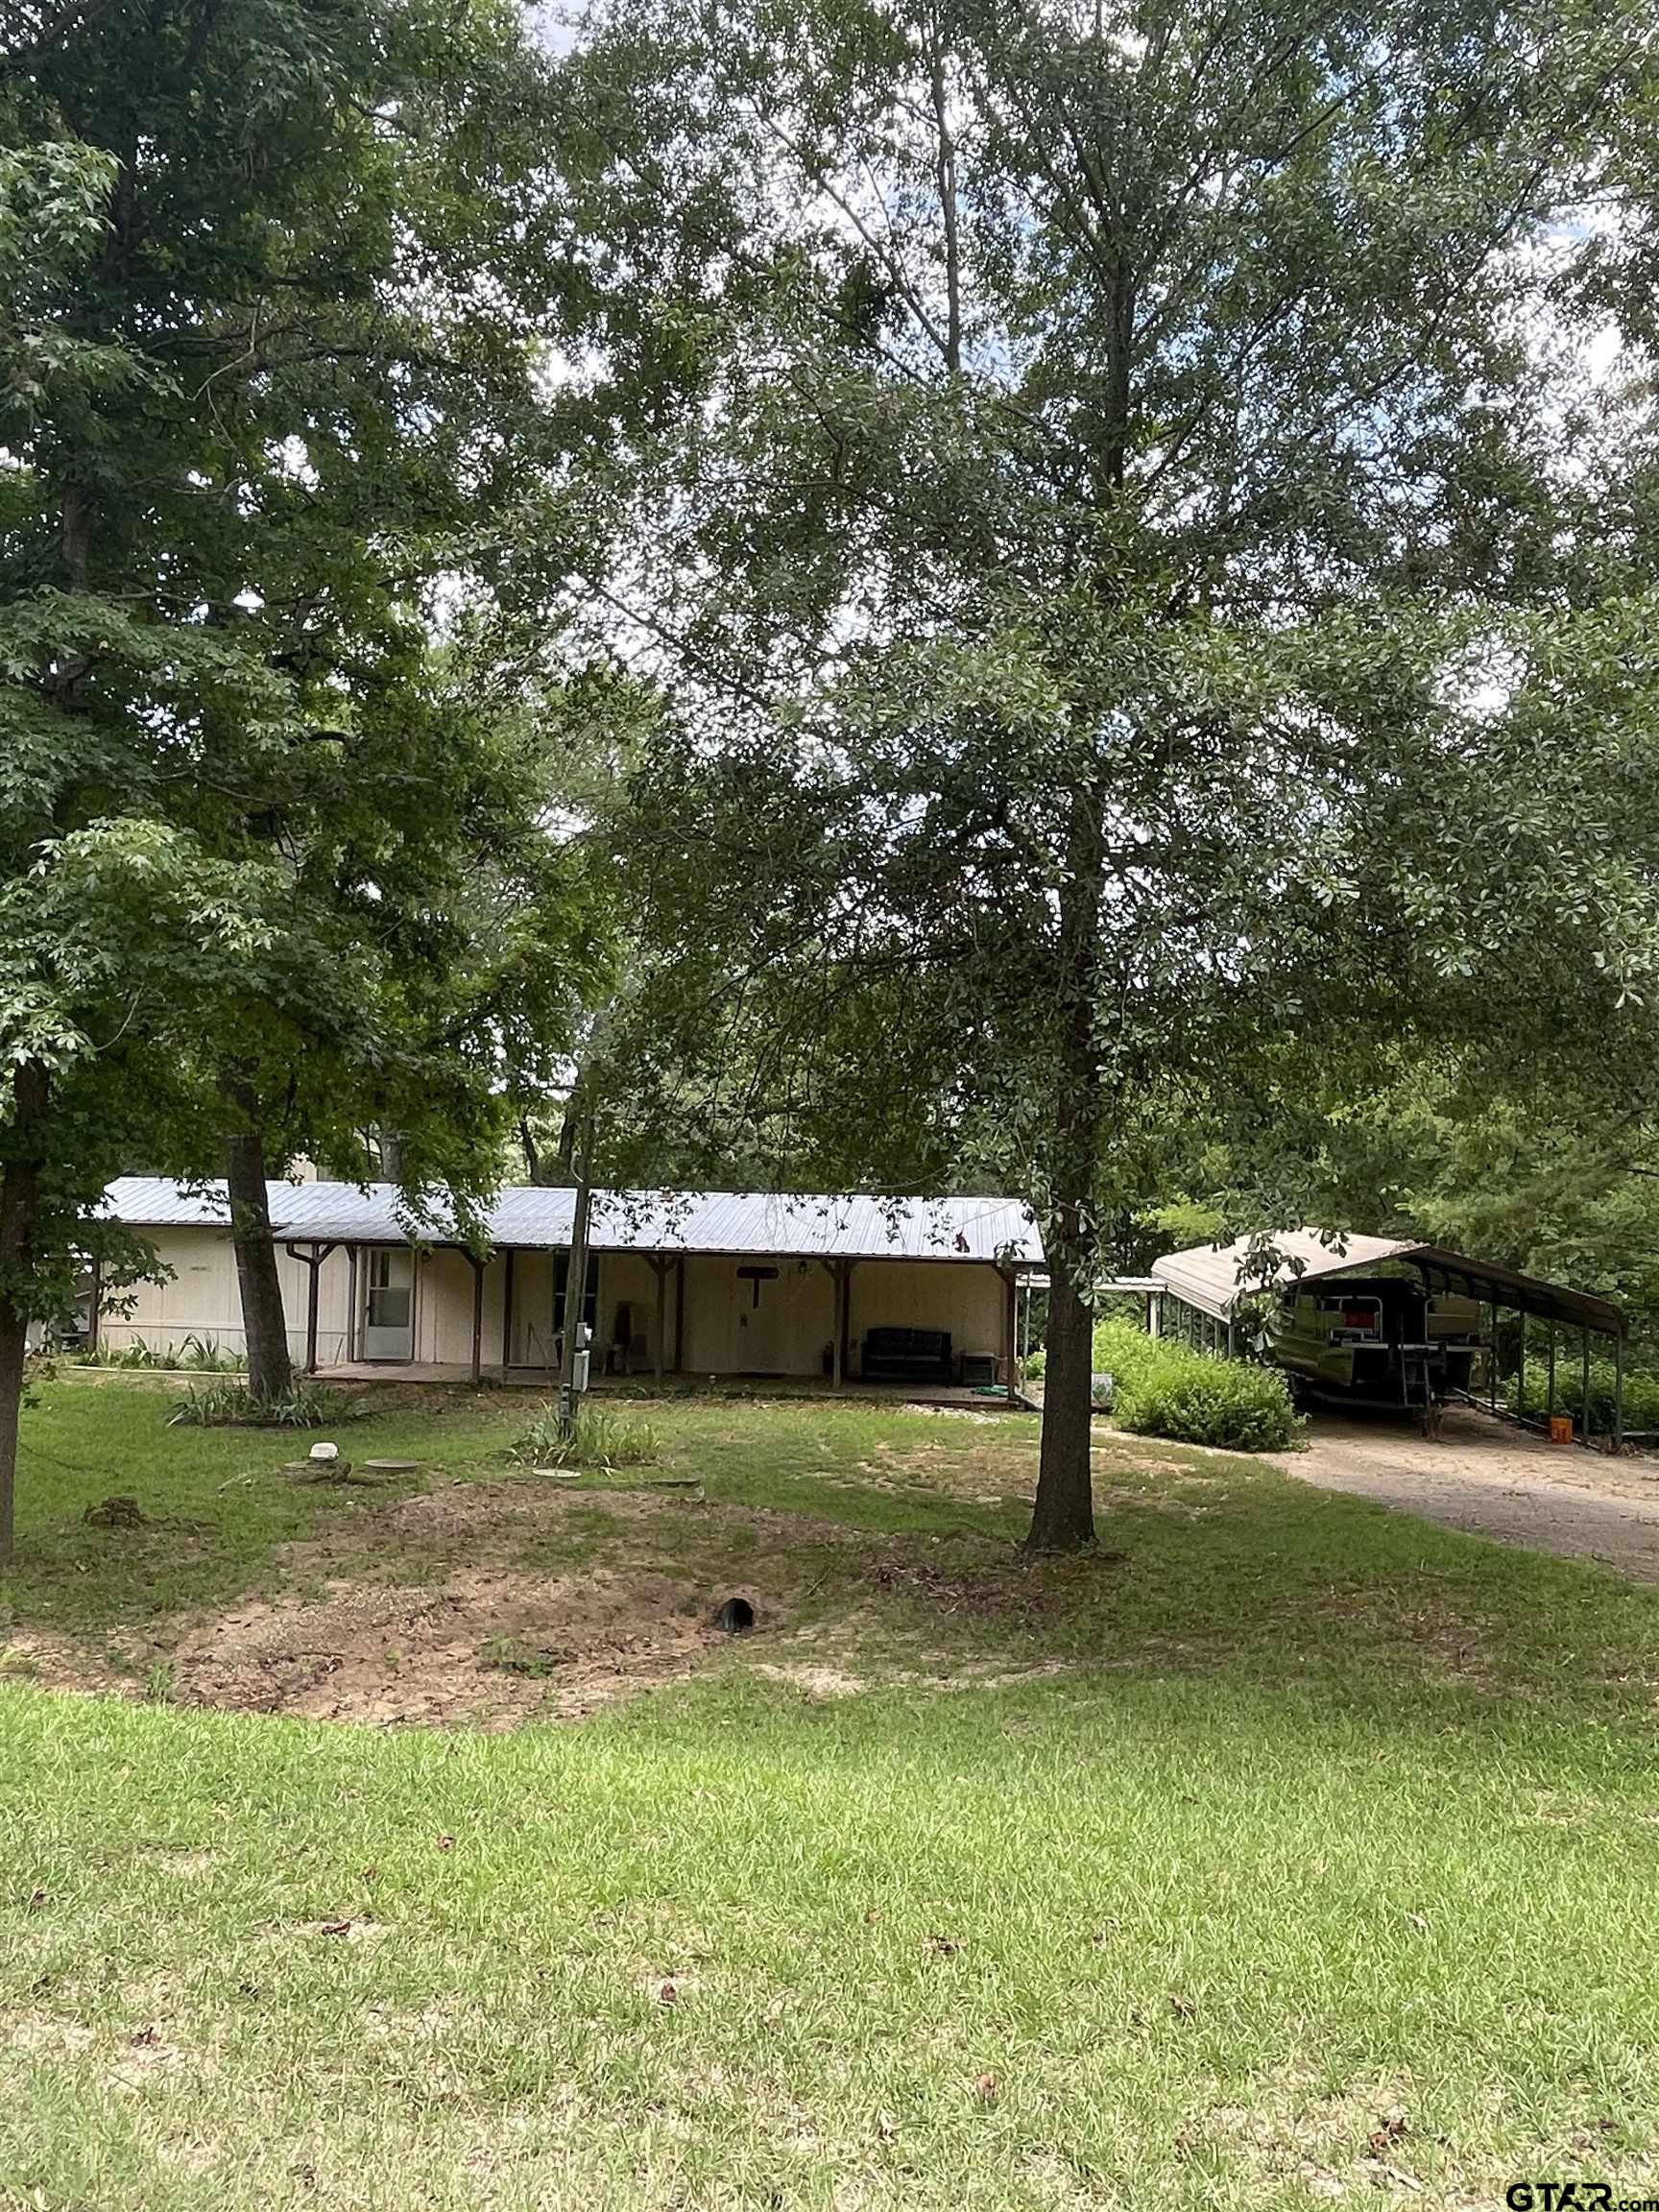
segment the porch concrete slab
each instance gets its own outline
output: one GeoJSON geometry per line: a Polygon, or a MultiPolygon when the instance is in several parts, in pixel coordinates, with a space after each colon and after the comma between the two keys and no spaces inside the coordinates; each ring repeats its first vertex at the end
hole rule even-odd
{"type": "MultiPolygon", "coordinates": [[[[893,1404],[961,1407],[993,1411],[1009,1407],[1006,1392],[945,1385],[917,1385],[849,1379],[838,1389],[827,1380],[805,1377],[664,1375],[661,1385],[649,1374],[593,1377],[589,1394],[637,1397],[731,1393],[760,1398],[816,1399],[840,1398],[893,1404]]],[[[319,1366],[317,1379],[330,1382],[438,1385],[469,1388],[472,1371],[469,1362],[356,1362],[319,1366]]],[[[486,1385],[555,1393],[560,1382],[556,1371],[484,1362],[479,1373],[486,1385]]]]}

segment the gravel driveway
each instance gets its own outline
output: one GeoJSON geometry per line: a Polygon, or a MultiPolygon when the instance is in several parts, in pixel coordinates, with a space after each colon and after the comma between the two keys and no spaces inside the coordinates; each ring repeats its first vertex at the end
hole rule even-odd
{"type": "Polygon", "coordinates": [[[1438,1440],[1424,1439],[1407,1422],[1385,1416],[1313,1415],[1306,1452],[1267,1455],[1286,1471],[1319,1487],[1343,1491],[1459,1529],[1565,1556],[1599,1560],[1636,1580],[1659,1584],[1659,1458],[1612,1458],[1573,1446],[1554,1446],[1472,1409],[1452,1407],[1438,1440]]]}

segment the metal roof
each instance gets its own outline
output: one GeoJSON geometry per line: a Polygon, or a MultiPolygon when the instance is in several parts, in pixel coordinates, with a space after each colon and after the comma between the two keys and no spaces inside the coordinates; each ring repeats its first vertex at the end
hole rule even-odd
{"type": "MultiPolygon", "coordinates": [[[[1387,1261],[1405,1261],[1432,1282],[1437,1277],[1466,1294],[1575,1327],[1620,1336],[1627,1328],[1622,1310],[1609,1300],[1416,1239],[1336,1235],[1307,1228],[1274,1233],[1271,1241],[1280,1261],[1270,1279],[1277,1286],[1298,1277],[1333,1276],[1364,1271],[1387,1261]]],[[[1190,1304],[1225,1321],[1239,1299],[1264,1285],[1261,1271],[1240,1282],[1253,1239],[1246,1236],[1224,1247],[1198,1246],[1155,1261],[1152,1272],[1166,1287],[1190,1304]]]]}
{"type": "MultiPolygon", "coordinates": [[[[1044,1249],[1028,1210],[1017,1201],[993,1197],[899,1198],[864,1195],[594,1190],[589,1239],[597,1250],[728,1255],[1041,1262],[1044,1249]]],[[[268,1187],[273,1227],[288,1241],[373,1243],[455,1240],[453,1214],[440,1195],[431,1198],[425,1220],[412,1219],[397,1184],[272,1183],[268,1187]]],[[[133,1227],[227,1227],[229,1218],[223,1182],[185,1186],[167,1178],[123,1177],[105,1191],[104,1215],[133,1227]]],[[[576,1193],[569,1190],[511,1186],[483,1210],[491,1243],[504,1248],[561,1249],[570,1244],[576,1193]]]]}

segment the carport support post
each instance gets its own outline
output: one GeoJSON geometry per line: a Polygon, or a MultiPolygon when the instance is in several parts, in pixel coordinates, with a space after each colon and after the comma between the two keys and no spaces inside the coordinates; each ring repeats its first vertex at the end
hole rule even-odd
{"type": "Polygon", "coordinates": [[[1581,1400],[1580,1420],[1581,1441],[1587,1445],[1591,1439],[1591,1358],[1590,1331],[1586,1328],[1581,1333],[1582,1364],[1581,1377],[1581,1400]]]}
{"type": "Polygon", "coordinates": [[[1491,1358],[1489,1364],[1489,1409],[1495,1414],[1498,1407],[1499,1391],[1499,1364],[1498,1308],[1497,1303],[1494,1299],[1490,1305],[1491,1358]]]}
{"type": "Polygon", "coordinates": [[[1624,1335],[1622,1328],[1615,1337],[1615,1391],[1612,1440],[1612,1448],[1615,1454],[1622,1453],[1623,1437],[1623,1396],[1625,1351],[1624,1335]]]}
{"type": "Polygon", "coordinates": [[[99,1347],[102,1296],[102,1256],[94,1255],[91,1263],[91,1278],[89,1294],[87,1342],[89,1352],[96,1353],[99,1347]]]}
{"type": "Polygon", "coordinates": [[[474,1274],[473,1313],[470,1372],[471,1384],[475,1389],[481,1384],[481,1363],[484,1294],[484,1262],[469,1249],[467,1255],[474,1274]]]}
{"type": "Polygon", "coordinates": [[[1557,1359],[1557,1325],[1553,1317],[1550,1324],[1547,1359],[1547,1404],[1546,1416],[1547,1424],[1551,1420],[1555,1412],[1557,1389],[1556,1363],[1557,1359]]]}
{"type": "Polygon", "coordinates": [[[675,1258],[675,1336],[673,1369],[676,1374],[682,1373],[684,1362],[685,1300],[686,1270],[685,1254],[680,1254],[675,1258]]]}
{"type": "Polygon", "coordinates": [[[511,1364],[512,1335],[514,1315],[516,1249],[509,1247],[504,1256],[504,1285],[502,1336],[502,1367],[504,1383],[511,1364]]]}
{"type": "Polygon", "coordinates": [[[1518,1310],[1518,1343],[1516,1410],[1521,1419],[1525,1421],[1527,1413],[1526,1401],[1526,1337],[1527,1312],[1524,1307],[1518,1310]]]}
{"type": "Polygon", "coordinates": [[[1013,1407],[1021,1403],[1018,1376],[1016,1314],[1017,1286],[1014,1273],[1001,1269],[1004,1284],[1003,1331],[1007,1401],[1013,1407]]]}

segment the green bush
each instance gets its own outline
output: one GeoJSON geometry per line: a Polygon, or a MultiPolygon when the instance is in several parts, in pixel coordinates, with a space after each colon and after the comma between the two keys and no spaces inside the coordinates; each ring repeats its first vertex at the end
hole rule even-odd
{"type": "Polygon", "coordinates": [[[179,1345],[151,1346],[138,1337],[124,1345],[88,1349],[74,1355],[75,1364],[130,1371],[168,1370],[228,1375],[245,1370],[245,1356],[218,1343],[217,1339],[191,1334],[179,1345]]]}
{"type": "Polygon", "coordinates": [[[562,1433],[556,1408],[544,1404],[534,1423],[514,1446],[514,1455],[539,1467],[579,1467],[601,1471],[654,1462],[661,1455],[660,1438],[651,1424],[586,1405],[580,1407],[571,1435],[562,1433]]]}
{"type": "Polygon", "coordinates": [[[1120,1425],[1136,1432],[1198,1445],[1252,1452],[1282,1450],[1291,1444],[1303,1424],[1294,1411],[1286,1380],[1277,1369],[1209,1356],[1168,1339],[1154,1338],[1129,1321],[1110,1320],[1097,1324],[1094,1338],[1094,1367],[1115,1378],[1114,1415],[1120,1425]]]}
{"type": "Polygon", "coordinates": [[[350,1393],[312,1381],[298,1381],[287,1393],[272,1399],[255,1397],[243,1381],[221,1375],[204,1383],[188,1387],[169,1416],[169,1425],[304,1428],[334,1427],[362,1416],[368,1408],[350,1393]]]}
{"type": "MultiPolygon", "coordinates": [[[[1625,1374],[1623,1426],[1629,1431],[1659,1431],[1659,1376],[1638,1370],[1625,1374]]],[[[1527,1366],[1525,1402],[1518,1401],[1514,1376],[1502,1379],[1503,1400],[1510,1411],[1522,1411],[1537,1421],[1546,1417],[1548,1396],[1547,1370],[1543,1354],[1529,1345],[1527,1366]]],[[[1590,1364],[1590,1423],[1595,1433],[1605,1436],[1612,1429],[1618,1373],[1612,1360],[1597,1358],[1590,1364]]],[[[1555,1409],[1581,1422],[1584,1397],[1581,1360],[1563,1351],[1557,1358],[1555,1409]]]]}

